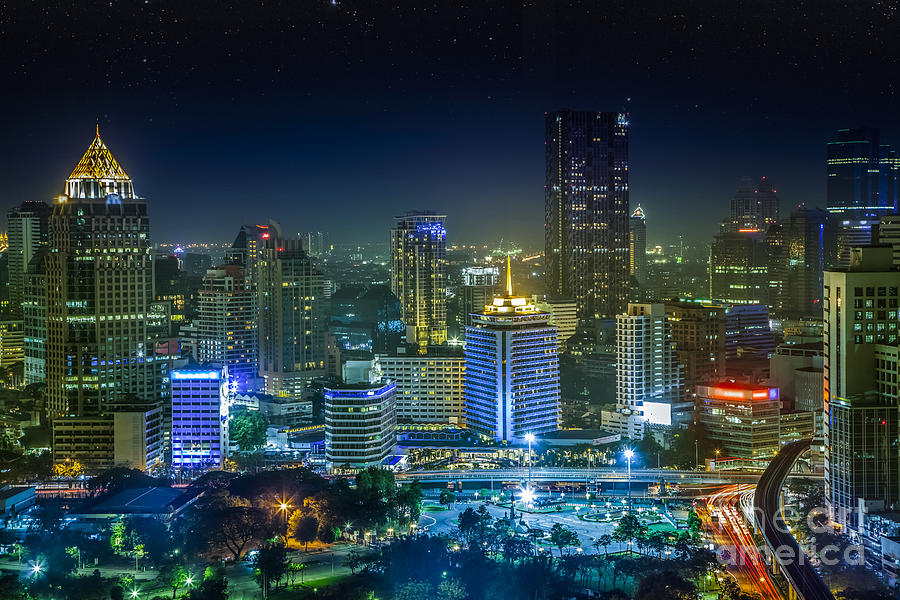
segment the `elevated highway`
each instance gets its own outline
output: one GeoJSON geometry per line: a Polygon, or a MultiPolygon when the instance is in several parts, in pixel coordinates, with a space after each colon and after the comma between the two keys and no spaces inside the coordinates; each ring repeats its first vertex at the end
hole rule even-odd
{"type": "Polygon", "coordinates": [[[800,456],[811,444],[812,440],[802,440],[784,446],[760,478],[757,484],[753,505],[756,523],[773,557],[773,567],[784,575],[791,587],[791,598],[798,598],[802,600],[835,600],[833,595],[808,560],[790,532],[783,518],[783,509],[781,501],[781,489],[795,463],[800,456]]]}

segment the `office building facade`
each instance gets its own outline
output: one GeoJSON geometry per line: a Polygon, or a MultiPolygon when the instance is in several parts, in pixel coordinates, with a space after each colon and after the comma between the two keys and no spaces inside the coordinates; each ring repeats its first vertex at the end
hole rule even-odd
{"type": "Polygon", "coordinates": [[[324,388],[326,468],[330,471],[344,470],[356,471],[381,464],[384,459],[396,452],[396,416],[395,399],[396,387],[393,382],[376,381],[371,383],[358,383],[324,388]]]}
{"type": "Polygon", "coordinates": [[[172,466],[176,471],[185,472],[221,469],[227,456],[228,438],[229,394],[227,380],[227,370],[216,364],[192,364],[175,367],[170,373],[171,397],[171,442],[172,466]]]}
{"type": "Polygon", "coordinates": [[[378,361],[383,377],[396,384],[396,413],[398,423],[411,424],[430,424],[434,423],[460,425],[464,423],[464,392],[465,361],[462,356],[416,355],[378,355],[378,361]]]}
{"type": "Polygon", "coordinates": [[[693,415],[693,403],[686,398],[681,364],[679,363],[671,331],[663,304],[644,304],[630,303],[625,313],[618,315],[616,319],[616,411],[603,411],[603,427],[634,439],[643,439],[647,427],[667,427],[685,425],[691,422],[693,415]]]}
{"type": "Polygon", "coordinates": [[[229,377],[236,391],[242,392],[254,388],[254,382],[258,377],[258,351],[259,337],[257,325],[259,313],[257,307],[257,295],[244,275],[242,266],[232,264],[219,266],[207,271],[198,294],[198,314],[196,320],[198,345],[196,358],[198,362],[222,364],[227,367],[229,377]]]}
{"type": "Polygon", "coordinates": [[[300,397],[311,379],[325,375],[325,336],[327,328],[327,306],[323,276],[308,255],[302,250],[300,241],[269,237],[265,241],[265,247],[257,269],[259,281],[259,375],[265,379],[265,392],[274,395],[291,395],[300,397]]]}
{"type": "Polygon", "coordinates": [[[891,506],[900,500],[900,482],[897,477],[897,395],[893,392],[883,393],[878,390],[878,367],[885,367],[890,357],[883,346],[897,346],[900,274],[893,266],[891,247],[861,247],[852,249],[848,268],[825,271],[824,304],[825,335],[824,354],[824,382],[825,500],[832,519],[844,527],[861,528],[868,507],[891,506]]]}
{"type": "Polygon", "coordinates": [[[545,234],[546,292],[549,296],[575,299],[580,317],[613,316],[623,309],[627,300],[631,267],[629,255],[629,116],[625,113],[562,110],[545,114],[545,234]]]}
{"type": "Polygon", "coordinates": [[[721,456],[751,459],[774,457],[780,449],[780,401],[778,388],[730,381],[722,381],[714,384],[698,386],[696,403],[697,421],[703,425],[709,442],[713,444],[721,456]]]}
{"type": "Polygon", "coordinates": [[[646,218],[644,209],[639,206],[632,212],[629,221],[629,247],[630,275],[636,279],[639,283],[646,283],[647,279],[647,265],[646,250],[647,246],[646,227],[646,218]]]}
{"type": "Polygon", "coordinates": [[[9,284],[9,305],[14,316],[21,316],[26,284],[26,274],[29,264],[37,251],[49,243],[49,227],[51,207],[43,201],[29,201],[11,209],[8,213],[8,262],[9,284]]]}
{"type": "Polygon", "coordinates": [[[710,384],[723,378],[725,374],[726,347],[725,342],[725,308],[720,305],[708,303],[668,301],[664,305],[664,310],[677,358],[682,367],[683,384],[686,393],[690,398],[697,393],[696,387],[701,384],[710,384]]]}

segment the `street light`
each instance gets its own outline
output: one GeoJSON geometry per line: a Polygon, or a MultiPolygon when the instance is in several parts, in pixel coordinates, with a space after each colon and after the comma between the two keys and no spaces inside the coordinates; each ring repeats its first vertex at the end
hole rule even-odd
{"type": "Polygon", "coordinates": [[[532,444],[535,440],[535,437],[533,433],[528,433],[525,435],[525,439],[528,443],[528,487],[530,490],[532,486],[531,482],[532,468],[532,444]]]}
{"type": "Polygon", "coordinates": [[[130,593],[130,597],[134,599],[138,598],[139,594],[139,592],[137,589],[133,589],[130,593]]]}
{"type": "Polygon", "coordinates": [[[625,448],[624,455],[627,460],[627,470],[628,488],[627,498],[630,506],[631,482],[631,460],[634,455],[634,451],[630,448],[625,448]]]}

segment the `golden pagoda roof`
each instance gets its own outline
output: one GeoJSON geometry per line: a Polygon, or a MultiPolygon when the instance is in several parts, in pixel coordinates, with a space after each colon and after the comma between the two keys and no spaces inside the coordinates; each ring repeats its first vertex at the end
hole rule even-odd
{"type": "Polygon", "coordinates": [[[71,174],[68,179],[106,180],[121,181],[130,181],[129,177],[121,166],[113,156],[108,148],[100,137],[98,125],[96,136],[71,174]]]}

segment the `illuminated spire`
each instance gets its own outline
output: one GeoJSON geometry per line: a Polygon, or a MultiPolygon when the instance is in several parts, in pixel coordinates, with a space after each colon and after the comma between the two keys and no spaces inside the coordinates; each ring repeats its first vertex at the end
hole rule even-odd
{"type": "Polygon", "coordinates": [[[510,256],[508,253],[507,258],[507,281],[506,285],[508,298],[513,296],[512,282],[510,263],[510,256]]]}
{"type": "Polygon", "coordinates": [[[96,126],[96,135],[81,159],[67,179],[66,186],[67,195],[71,198],[84,197],[104,198],[111,193],[117,193],[124,197],[133,197],[132,180],[113,156],[108,148],[100,137],[99,126],[99,121],[96,126]]]}

